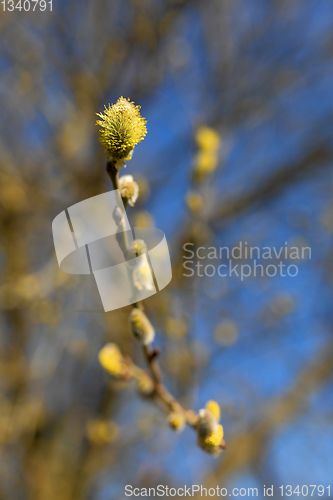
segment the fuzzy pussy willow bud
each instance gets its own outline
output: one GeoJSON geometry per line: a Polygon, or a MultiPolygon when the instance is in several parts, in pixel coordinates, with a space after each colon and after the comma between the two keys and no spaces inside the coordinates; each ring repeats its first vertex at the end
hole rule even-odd
{"type": "Polygon", "coordinates": [[[136,106],[128,99],[120,97],[116,104],[110,105],[106,107],[103,113],[96,113],[100,119],[95,123],[100,126],[99,135],[100,142],[104,146],[106,155],[109,161],[114,161],[117,169],[121,167],[125,160],[130,160],[132,156],[134,147],[143,140],[147,132],[146,125],[146,120],[140,114],[140,106],[136,106]]]}
{"type": "Polygon", "coordinates": [[[168,418],[168,422],[170,427],[177,432],[181,432],[185,427],[186,421],[183,413],[178,411],[174,411],[169,414],[168,418]]]}
{"type": "Polygon", "coordinates": [[[137,308],[135,308],[131,311],[130,318],[130,324],[131,330],[134,336],[138,341],[144,345],[148,345],[152,343],[156,334],[152,325],[147,317],[144,312],[137,308]]]}
{"type": "MultiPolygon", "coordinates": [[[[129,265],[136,265],[136,261],[131,263],[130,261],[145,254],[148,250],[145,242],[141,239],[134,240],[133,245],[133,246],[127,250],[126,254],[126,258],[129,262],[128,261],[129,265]]],[[[141,263],[143,259],[140,259],[141,263]]]]}
{"type": "Polygon", "coordinates": [[[211,400],[207,403],[205,408],[200,410],[197,425],[198,445],[205,451],[215,456],[219,455],[221,453],[224,442],[223,440],[224,432],[222,425],[218,423],[220,416],[220,407],[216,401],[211,400]]]}
{"type": "Polygon", "coordinates": [[[124,175],[119,178],[119,188],[122,198],[126,199],[128,202],[130,206],[135,206],[134,205],[137,200],[139,192],[139,188],[137,183],[133,180],[133,176],[129,175],[124,175]]]}
{"type": "Polygon", "coordinates": [[[112,343],[108,343],[100,350],[99,355],[99,361],[103,368],[114,376],[117,377],[123,377],[127,372],[123,357],[119,349],[116,345],[112,343]]]}
{"type": "Polygon", "coordinates": [[[197,426],[197,430],[199,438],[205,439],[209,436],[213,434],[216,430],[218,426],[218,423],[214,416],[209,410],[205,409],[201,409],[199,412],[199,417],[197,426]]]}

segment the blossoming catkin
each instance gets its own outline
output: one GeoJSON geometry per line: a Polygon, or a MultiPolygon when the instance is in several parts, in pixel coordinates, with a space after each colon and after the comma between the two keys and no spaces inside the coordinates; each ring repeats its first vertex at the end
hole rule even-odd
{"type": "Polygon", "coordinates": [[[140,115],[140,106],[137,106],[128,99],[120,97],[116,103],[105,108],[104,113],[97,113],[97,117],[102,118],[95,123],[100,126],[99,135],[100,142],[104,146],[106,155],[109,161],[114,161],[116,168],[120,168],[125,161],[131,159],[135,145],[143,140],[147,132],[146,123],[146,119],[140,115]]]}

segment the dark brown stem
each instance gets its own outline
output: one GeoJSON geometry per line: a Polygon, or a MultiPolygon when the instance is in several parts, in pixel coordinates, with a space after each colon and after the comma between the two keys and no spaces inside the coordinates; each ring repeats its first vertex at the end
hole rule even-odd
{"type": "Polygon", "coordinates": [[[144,345],[143,344],[142,348],[145,358],[150,370],[156,388],[161,382],[161,374],[160,369],[156,361],[156,357],[152,356],[152,352],[153,352],[148,346],[144,345]]]}
{"type": "MultiPolygon", "coordinates": [[[[116,161],[107,161],[106,166],[106,171],[110,178],[114,189],[115,190],[119,189],[119,172],[115,165],[116,161]]],[[[125,208],[127,207],[128,198],[122,198],[123,203],[125,208]]]]}
{"type": "Polygon", "coordinates": [[[115,166],[115,161],[107,161],[106,166],[106,170],[111,180],[114,190],[118,189],[118,182],[119,178],[118,171],[115,166]]]}

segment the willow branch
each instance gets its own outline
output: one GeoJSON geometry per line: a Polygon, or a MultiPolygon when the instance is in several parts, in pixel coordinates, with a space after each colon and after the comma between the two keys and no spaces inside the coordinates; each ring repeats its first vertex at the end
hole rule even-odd
{"type": "MultiPolygon", "coordinates": [[[[157,359],[160,352],[159,350],[146,345],[141,345],[143,355],[150,373],[150,379],[152,383],[152,390],[147,396],[151,398],[159,400],[159,401],[168,413],[175,411],[181,411],[183,414],[186,421],[191,427],[195,428],[199,417],[191,410],[184,408],[170,393],[162,383],[161,371],[157,359]]],[[[106,171],[110,178],[114,190],[119,189],[119,175],[114,162],[108,161],[106,165],[106,171]]],[[[129,370],[133,378],[138,378],[142,373],[141,369],[135,365],[132,361],[128,359],[129,366],[129,370]]],[[[127,239],[124,238],[126,231],[122,231],[118,234],[122,235],[121,239],[117,240],[119,245],[125,256],[126,251],[129,250],[127,239]]],[[[135,302],[132,307],[135,308],[144,309],[142,302],[135,302]]],[[[125,209],[127,205],[127,198],[122,198],[125,209]]]]}

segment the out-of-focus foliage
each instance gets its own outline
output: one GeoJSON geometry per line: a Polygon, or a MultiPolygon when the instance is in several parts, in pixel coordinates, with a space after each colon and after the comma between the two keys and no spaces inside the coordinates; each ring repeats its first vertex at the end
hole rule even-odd
{"type": "Polygon", "coordinates": [[[1,299],[0,362],[0,498],[46,500],[123,499],[125,483],[140,486],[191,484],[260,487],[264,484],[328,484],[332,467],[332,263],[333,199],[332,176],[332,93],[333,15],[331,0],[214,0],[207,2],[180,0],[54,1],[53,12],[1,12],[0,19],[0,227],[1,299]],[[93,282],[87,277],[65,275],[57,268],[51,232],[51,220],[66,207],[111,188],[104,168],[106,156],[99,145],[95,114],[108,102],[114,103],[121,95],[141,104],[149,132],[123,173],[131,174],[141,190],[135,208],[129,207],[129,218],[140,226],[155,225],[165,230],[171,251],[174,277],[170,287],[144,302],[163,353],[160,359],[165,383],[181,402],[198,411],[211,396],[219,402],[228,450],[215,461],[195,446],[193,431],[173,434],[163,413],[147,401],[139,399],[133,386],[110,378],[98,363],[98,351],[109,341],[144,367],[143,359],[128,327],[129,308],[104,314],[93,282]],[[183,243],[234,247],[240,240],[256,246],[311,246],[313,258],[300,262],[296,278],[233,278],[183,277],[183,243]]]}

